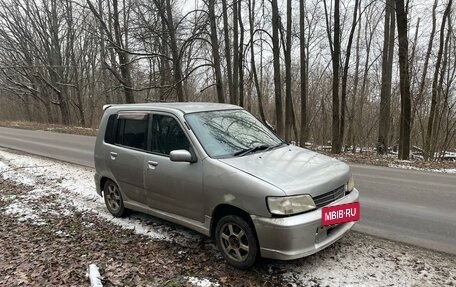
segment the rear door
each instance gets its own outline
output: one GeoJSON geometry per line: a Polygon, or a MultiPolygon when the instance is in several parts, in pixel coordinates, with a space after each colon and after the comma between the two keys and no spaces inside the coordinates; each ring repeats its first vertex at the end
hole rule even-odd
{"type": "Polygon", "coordinates": [[[169,157],[170,151],[183,149],[193,152],[191,143],[188,138],[184,127],[174,115],[163,113],[154,113],[151,119],[149,143],[149,154],[146,155],[145,163],[145,186],[148,199],[148,203],[151,208],[171,213],[202,222],[204,220],[203,215],[203,210],[204,204],[202,196],[202,161],[196,161],[195,163],[181,162],[172,162],[169,157]]]}
{"type": "Polygon", "coordinates": [[[108,155],[112,174],[119,185],[125,197],[126,201],[141,203],[146,205],[146,199],[144,191],[144,172],[143,167],[147,146],[148,129],[149,119],[149,114],[145,112],[119,112],[113,128],[115,132],[112,140],[114,144],[108,145],[109,152],[108,155]]]}

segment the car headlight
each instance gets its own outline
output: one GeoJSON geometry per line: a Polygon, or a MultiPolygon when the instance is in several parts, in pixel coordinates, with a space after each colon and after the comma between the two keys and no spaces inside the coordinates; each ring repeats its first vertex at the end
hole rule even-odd
{"type": "Polygon", "coordinates": [[[311,196],[309,195],[296,195],[298,196],[276,197],[268,197],[267,202],[270,213],[276,215],[290,215],[300,213],[311,210],[317,208],[311,196]]]}
{"type": "Polygon", "coordinates": [[[353,176],[351,173],[348,181],[346,185],[346,192],[351,192],[353,190],[355,185],[353,176]]]}

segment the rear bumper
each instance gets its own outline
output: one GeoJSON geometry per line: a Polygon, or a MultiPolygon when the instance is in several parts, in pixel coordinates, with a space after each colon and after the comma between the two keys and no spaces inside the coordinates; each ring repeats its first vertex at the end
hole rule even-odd
{"type": "MultiPolygon", "coordinates": [[[[268,218],[251,216],[256,229],[260,247],[261,256],[267,258],[282,260],[290,260],[311,255],[327,247],[335,242],[339,239],[354,226],[355,222],[344,223],[332,228],[326,227],[321,227],[321,208],[314,211],[294,216],[282,218],[268,218]]],[[[345,204],[358,201],[359,195],[359,191],[355,189],[344,197],[330,204],[331,205],[345,204]]]]}

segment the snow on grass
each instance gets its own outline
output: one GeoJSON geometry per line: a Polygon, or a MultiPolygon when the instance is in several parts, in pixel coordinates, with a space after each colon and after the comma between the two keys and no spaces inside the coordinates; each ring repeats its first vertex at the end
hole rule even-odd
{"type": "MultiPolygon", "coordinates": [[[[3,208],[3,209],[6,214],[16,218],[20,222],[28,222],[34,225],[38,225],[38,226],[47,224],[45,220],[40,215],[41,213],[46,212],[53,212],[47,205],[41,205],[32,207],[31,202],[38,199],[39,199],[52,193],[47,190],[46,189],[36,188],[22,195],[2,195],[3,200],[11,201],[11,204],[3,208]]],[[[21,183],[24,182],[20,176],[18,182],[21,183]]],[[[14,177],[9,176],[8,179],[13,179],[14,177]]]]}
{"type": "Polygon", "coordinates": [[[293,263],[275,263],[276,267],[285,271],[284,276],[291,286],[456,286],[456,257],[418,248],[357,233],[350,233],[334,245],[323,251],[311,256],[297,260],[293,263]]]}
{"type": "Polygon", "coordinates": [[[45,220],[40,217],[35,211],[26,205],[19,202],[14,202],[6,207],[4,210],[6,214],[16,218],[20,222],[24,222],[28,221],[29,222],[33,225],[42,226],[40,225],[45,225],[47,224],[45,220]]]}
{"type": "Polygon", "coordinates": [[[195,286],[202,287],[217,287],[221,285],[219,283],[215,283],[209,280],[204,278],[192,277],[187,277],[184,279],[188,280],[189,283],[195,286]]]}
{"type": "Polygon", "coordinates": [[[394,168],[398,168],[412,170],[425,171],[430,172],[445,173],[456,174],[456,168],[444,168],[440,169],[424,168],[417,167],[406,165],[404,165],[392,163],[387,166],[394,168]]]}
{"type": "MultiPolygon", "coordinates": [[[[17,183],[20,184],[28,186],[33,186],[35,183],[32,178],[25,176],[22,174],[17,172],[17,170],[16,170],[18,167],[13,168],[6,164],[2,162],[1,161],[2,158],[0,154],[0,175],[2,175],[4,179],[8,180],[12,180],[17,183]]],[[[22,166],[18,168],[23,168],[22,166]]]]}
{"type": "MultiPolygon", "coordinates": [[[[0,175],[6,180],[10,180],[19,184],[36,187],[26,195],[30,199],[36,200],[48,195],[53,194],[59,197],[62,204],[68,203],[77,210],[88,210],[96,213],[101,217],[122,228],[134,230],[135,233],[145,235],[153,239],[160,240],[172,240],[171,235],[166,233],[167,226],[157,228],[144,220],[138,220],[138,218],[114,218],[106,209],[103,198],[97,194],[93,177],[94,173],[92,169],[36,157],[6,152],[0,150],[0,175]]],[[[37,210],[27,210],[26,205],[19,208],[13,205],[9,212],[18,216],[31,219],[34,213],[41,212],[56,212],[40,208],[37,210]],[[25,210],[21,213],[21,208],[25,210]]],[[[71,216],[71,211],[62,207],[59,211],[62,216],[71,216]]],[[[24,200],[23,196],[18,196],[18,200],[24,200]]],[[[184,233],[184,237],[192,238],[184,233]]],[[[11,204],[18,204],[16,201],[11,204]]]]}

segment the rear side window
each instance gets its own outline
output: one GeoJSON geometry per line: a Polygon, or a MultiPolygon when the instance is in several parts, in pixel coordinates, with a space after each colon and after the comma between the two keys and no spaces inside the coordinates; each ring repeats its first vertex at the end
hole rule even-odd
{"type": "Polygon", "coordinates": [[[114,144],[115,140],[116,130],[117,114],[112,114],[108,119],[108,121],[106,129],[104,141],[107,143],[112,144],[114,144]]]}
{"type": "Polygon", "coordinates": [[[170,151],[182,149],[188,150],[190,149],[190,145],[189,141],[181,127],[177,121],[173,118],[169,116],[161,115],[153,115],[152,123],[151,136],[151,152],[169,155],[170,151]]]}
{"type": "Polygon", "coordinates": [[[121,145],[138,149],[146,150],[146,139],[148,122],[148,118],[142,119],[141,120],[135,119],[121,118],[117,120],[117,130],[115,138],[115,143],[121,145]]]}

